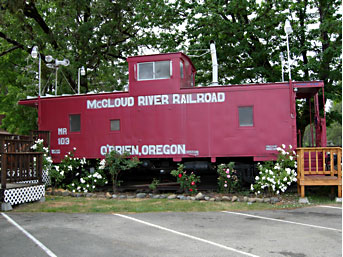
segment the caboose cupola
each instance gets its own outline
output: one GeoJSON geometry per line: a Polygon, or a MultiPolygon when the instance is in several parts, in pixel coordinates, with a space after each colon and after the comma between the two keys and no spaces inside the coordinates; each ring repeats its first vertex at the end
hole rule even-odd
{"type": "Polygon", "coordinates": [[[127,57],[129,68],[129,90],[131,94],[136,95],[145,94],[148,92],[152,94],[172,93],[181,89],[182,88],[190,88],[194,86],[194,79],[195,69],[190,59],[185,55],[181,53],[170,53],[166,54],[160,54],[144,56],[127,57]]]}

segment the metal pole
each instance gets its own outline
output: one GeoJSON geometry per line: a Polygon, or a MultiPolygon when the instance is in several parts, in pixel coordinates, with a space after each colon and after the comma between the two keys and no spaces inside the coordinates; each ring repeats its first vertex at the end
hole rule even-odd
{"type": "Polygon", "coordinates": [[[58,72],[58,68],[56,65],[55,78],[55,96],[57,96],[57,86],[58,72]]]}
{"type": "Polygon", "coordinates": [[[287,40],[287,48],[288,62],[288,66],[289,78],[290,82],[292,80],[291,77],[290,60],[291,62],[290,57],[289,42],[288,32],[287,34],[286,32],[287,40]]]}
{"type": "Polygon", "coordinates": [[[80,72],[81,68],[78,68],[78,94],[80,94],[80,72]]]}
{"type": "Polygon", "coordinates": [[[41,95],[41,56],[39,53],[39,98],[41,95]]]}

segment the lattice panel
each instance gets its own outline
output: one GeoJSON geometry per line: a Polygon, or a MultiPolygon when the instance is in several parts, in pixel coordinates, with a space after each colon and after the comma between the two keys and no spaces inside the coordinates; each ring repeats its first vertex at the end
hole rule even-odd
{"type": "Polygon", "coordinates": [[[42,180],[45,185],[50,186],[51,184],[50,176],[49,176],[47,171],[46,170],[42,170],[42,180]]]}
{"type": "Polygon", "coordinates": [[[28,180],[26,181],[20,181],[15,183],[18,184],[25,184],[36,183],[34,184],[38,183],[38,180],[28,180]]]}
{"type": "Polygon", "coordinates": [[[43,185],[39,185],[35,186],[31,186],[19,188],[10,189],[6,189],[4,193],[4,202],[9,203],[12,205],[14,205],[22,203],[36,201],[40,199],[45,196],[45,186],[43,185]]]}

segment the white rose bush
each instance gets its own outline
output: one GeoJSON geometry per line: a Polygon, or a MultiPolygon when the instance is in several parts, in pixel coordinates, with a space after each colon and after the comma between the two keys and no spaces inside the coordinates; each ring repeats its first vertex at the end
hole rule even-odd
{"type": "Polygon", "coordinates": [[[47,173],[46,174],[46,177],[43,176],[43,182],[45,182],[48,186],[51,182],[49,180],[49,176],[52,166],[53,161],[52,160],[51,156],[49,154],[49,149],[48,147],[44,147],[44,140],[42,139],[37,139],[31,147],[31,150],[35,152],[41,152],[43,153],[42,168],[43,172],[47,173]],[[46,180],[46,181],[44,180],[45,178],[46,180]]]}
{"type": "Polygon", "coordinates": [[[297,167],[296,154],[291,145],[287,148],[283,143],[282,146],[277,148],[278,153],[277,162],[268,161],[263,164],[258,163],[257,167],[259,171],[259,175],[255,177],[255,183],[251,185],[251,191],[255,192],[255,194],[261,194],[267,192],[272,195],[284,193],[287,189],[292,183],[297,181],[297,176],[296,169],[297,167]]]}
{"type": "Polygon", "coordinates": [[[100,167],[91,172],[89,168],[89,164],[85,158],[78,158],[73,156],[77,148],[74,148],[72,152],[69,152],[59,164],[53,166],[50,172],[50,175],[53,187],[59,187],[70,190],[72,192],[80,192],[84,193],[93,192],[98,188],[108,183],[103,171],[100,167]]]}

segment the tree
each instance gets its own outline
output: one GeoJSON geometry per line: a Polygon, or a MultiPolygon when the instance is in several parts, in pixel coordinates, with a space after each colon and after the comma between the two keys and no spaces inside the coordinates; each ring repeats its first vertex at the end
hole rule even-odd
{"type": "MultiPolygon", "coordinates": [[[[37,75],[30,73],[37,70],[37,64],[29,57],[33,46],[37,45],[42,59],[42,90],[43,94],[47,93],[54,94],[54,71],[46,67],[45,56],[50,55],[59,60],[66,58],[70,60],[70,66],[59,68],[58,84],[59,92],[72,93],[77,91],[77,69],[83,65],[87,69],[86,76],[81,78],[81,92],[122,90],[127,83],[127,70],[126,57],[137,54],[147,35],[146,19],[157,4],[164,5],[162,0],[146,0],[142,1],[72,0],[68,1],[62,0],[47,1],[41,0],[30,0],[26,1],[18,0],[5,0],[0,2],[0,24],[1,28],[0,37],[0,66],[5,67],[5,74],[0,75],[2,79],[0,83],[1,90],[0,111],[7,114],[4,124],[4,128],[12,132],[27,132],[29,126],[21,127],[19,120],[27,121],[36,121],[35,114],[31,111],[30,116],[22,116],[23,111],[11,110],[20,97],[10,97],[8,88],[12,86],[13,91],[21,92],[20,98],[24,98],[28,95],[38,95],[37,88],[37,75]],[[11,99],[11,104],[7,106],[9,100],[4,99],[11,99]]],[[[31,129],[35,128],[31,122],[23,122],[30,125],[31,129]]]]}
{"type": "Polygon", "coordinates": [[[140,163],[137,157],[129,158],[130,154],[129,153],[125,153],[121,154],[115,151],[112,151],[106,155],[105,162],[104,161],[105,166],[109,171],[111,175],[112,180],[113,192],[117,192],[117,188],[119,187],[121,183],[122,182],[118,180],[119,176],[119,175],[122,171],[126,171],[136,167],[140,163]]]}
{"type": "MultiPolygon", "coordinates": [[[[341,146],[342,146],[342,123],[338,121],[334,121],[336,122],[332,122],[331,124],[327,129],[327,137],[328,145],[341,146]]],[[[330,111],[330,113],[332,112],[336,112],[342,115],[342,102],[337,102],[339,103],[335,103],[330,111]]]]}

